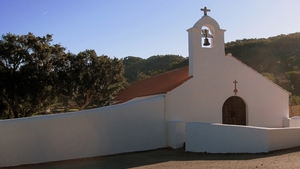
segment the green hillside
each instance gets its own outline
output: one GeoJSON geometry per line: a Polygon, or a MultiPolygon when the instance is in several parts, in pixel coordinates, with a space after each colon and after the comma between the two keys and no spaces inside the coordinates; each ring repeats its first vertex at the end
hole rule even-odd
{"type": "Polygon", "coordinates": [[[130,56],[126,57],[123,59],[123,63],[125,68],[125,72],[124,76],[127,80],[127,82],[131,84],[135,82],[155,75],[180,67],[187,65],[188,61],[187,58],[185,58],[179,55],[155,55],[145,59],[138,57],[130,56]]]}

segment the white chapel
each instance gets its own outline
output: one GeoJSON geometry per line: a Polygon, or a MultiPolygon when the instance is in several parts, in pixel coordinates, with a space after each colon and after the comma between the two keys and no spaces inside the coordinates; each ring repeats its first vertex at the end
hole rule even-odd
{"type": "Polygon", "coordinates": [[[203,8],[204,14],[188,31],[189,59],[189,66],[169,72],[138,82],[122,92],[120,92],[114,100],[115,104],[121,102],[153,96],[159,94],[163,94],[165,98],[165,112],[167,121],[200,122],[241,125],[267,127],[283,127],[283,120],[289,117],[289,93],[237,59],[230,54],[225,54],[224,41],[224,34],[225,30],[221,29],[219,25],[214,19],[207,15],[210,10],[203,8]]]}
{"type": "Polygon", "coordinates": [[[119,93],[113,100],[111,106],[77,112],[7,120],[0,121],[0,150],[6,155],[0,158],[0,167],[12,166],[91,157],[149,150],[168,147],[175,148],[185,148],[185,151],[194,152],[225,153],[259,153],[300,146],[300,118],[289,118],[289,93],[240,61],[230,54],[225,54],[224,45],[224,31],[213,18],[208,15],[209,9],[205,8],[201,9],[204,14],[192,27],[188,29],[189,62],[188,66],[158,75],[138,82],[119,93]]]}

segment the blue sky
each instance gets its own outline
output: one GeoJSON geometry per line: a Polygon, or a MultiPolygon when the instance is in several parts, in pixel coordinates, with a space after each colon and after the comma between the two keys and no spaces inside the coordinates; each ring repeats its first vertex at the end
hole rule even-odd
{"type": "Polygon", "coordinates": [[[226,30],[225,35],[225,42],[234,41],[238,39],[249,38],[265,38],[282,34],[287,34],[296,32],[300,32],[300,0],[245,0],[241,1],[237,0],[195,0],[0,0],[0,35],[11,33],[21,35],[31,32],[38,36],[43,36],[47,34],[53,34],[53,43],[59,43],[72,53],[76,53],[89,49],[94,49],[98,55],[104,54],[112,57],[123,58],[127,56],[135,56],[145,58],[158,54],[162,55],[167,54],[177,54],[188,57],[187,34],[186,30],[193,26],[204,14],[199,10],[205,6],[212,10],[207,14],[218,22],[221,28],[226,30]]]}

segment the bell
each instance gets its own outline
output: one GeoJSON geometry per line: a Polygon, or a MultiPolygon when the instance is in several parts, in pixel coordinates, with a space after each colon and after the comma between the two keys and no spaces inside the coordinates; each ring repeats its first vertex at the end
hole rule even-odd
{"type": "Polygon", "coordinates": [[[207,46],[211,45],[210,44],[208,39],[206,38],[205,37],[204,44],[202,45],[207,46]]]}

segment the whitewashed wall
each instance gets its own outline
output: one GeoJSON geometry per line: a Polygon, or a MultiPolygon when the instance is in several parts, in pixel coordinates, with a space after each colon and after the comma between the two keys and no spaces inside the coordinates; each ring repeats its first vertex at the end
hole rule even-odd
{"type": "Polygon", "coordinates": [[[272,151],[300,146],[300,128],[267,128],[261,127],[243,126],[239,126],[218,124],[202,123],[191,122],[186,124],[186,151],[195,152],[223,153],[253,153],[268,152],[272,151]]]}
{"type": "Polygon", "coordinates": [[[62,160],[82,158],[128,152],[147,150],[166,147],[166,139],[164,117],[164,96],[155,96],[155,97],[119,105],[83,111],[79,112],[35,117],[0,121],[0,167],[20,165],[62,160]]]}
{"type": "Polygon", "coordinates": [[[270,129],[268,130],[269,142],[269,151],[272,151],[281,149],[285,149],[289,148],[296,147],[300,146],[300,127],[296,127],[298,128],[282,128],[270,129]]]}

